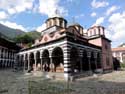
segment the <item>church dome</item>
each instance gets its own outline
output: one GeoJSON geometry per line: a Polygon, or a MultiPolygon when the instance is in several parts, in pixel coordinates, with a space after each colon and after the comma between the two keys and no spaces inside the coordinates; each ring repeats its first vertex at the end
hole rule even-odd
{"type": "Polygon", "coordinates": [[[48,18],[46,21],[46,27],[49,28],[54,26],[58,26],[62,28],[66,28],[67,26],[67,21],[62,17],[51,17],[53,18],[48,18]]]}

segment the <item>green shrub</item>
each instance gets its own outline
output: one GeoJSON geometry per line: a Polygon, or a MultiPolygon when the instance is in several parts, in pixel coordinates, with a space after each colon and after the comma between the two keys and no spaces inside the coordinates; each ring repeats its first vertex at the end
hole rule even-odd
{"type": "Polygon", "coordinates": [[[121,68],[125,68],[125,63],[122,63],[120,64],[121,68]]]}

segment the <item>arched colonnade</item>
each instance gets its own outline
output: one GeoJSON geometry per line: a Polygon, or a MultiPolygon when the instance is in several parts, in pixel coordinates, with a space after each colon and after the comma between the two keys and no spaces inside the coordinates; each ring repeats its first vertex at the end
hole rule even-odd
{"type": "Polygon", "coordinates": [[[33,71],[33,70],[35,71],[37,70],[49,72],[65,72],[67,70],[71,73],[77,73],[85,71],[90,71],[88,70],[94,71],[94,70],[102,68],[101,59],[101,54],[100,52],[86,49],[79,49],[76,47],[72,47],[67,51],[65,51],[65,49],[61,47],[56,47],[51,50],[47,49],[42,50],[42,51],[37,50],[37,51],[22,53],[24,54],[19,54],[19,65],[23,67],[24,70],[33,71]]]}

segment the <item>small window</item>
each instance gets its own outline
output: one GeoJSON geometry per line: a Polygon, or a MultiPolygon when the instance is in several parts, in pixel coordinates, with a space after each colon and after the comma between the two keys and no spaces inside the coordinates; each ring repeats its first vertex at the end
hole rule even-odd
{"type": "Polygon", "coordinates": [[[64,21],[60,20],[60,26],[63,27],[63,22],[64,21]]]}
{"type": "Polygon", "coordinates": [[[94,29],[94,35],[96,35],[96,29],[94,29]]]}
{"type": "Polygon", "coordinates": [[[51,25],[51,20],[49,23],[49,28],[51,25]]]}
{"type": "Polygon", "coordinates": [[[125,53],[123,53],[123,63],[125,63],[125,53]]]}

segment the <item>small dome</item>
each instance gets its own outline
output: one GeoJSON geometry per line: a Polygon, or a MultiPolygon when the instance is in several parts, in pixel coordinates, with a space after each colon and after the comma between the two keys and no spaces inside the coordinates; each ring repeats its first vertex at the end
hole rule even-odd
{"type": "Polygon", "coordinates": [[[69,27],[71,26],[75,27],[80,34],[83,35],[83,28],[80,24],[76,23],[72,23],[74,24],[70,24],[69,27]]]}
{"type": "Polygon", "coordinates": [[[71,23],[67,26],[82,26],[78,23],[71,23]]]}
{"type": "Polygon", "coordinates": [[[101,35],[105,36],[104,28],[105,29],[103,26],[95,25],[93,26],[87,30],[88,36],[94,36],[101,35]]]}

